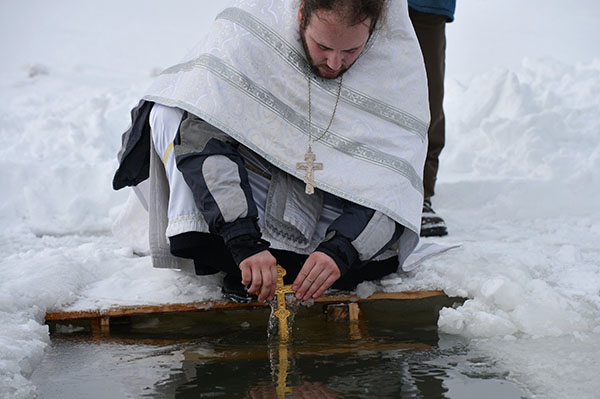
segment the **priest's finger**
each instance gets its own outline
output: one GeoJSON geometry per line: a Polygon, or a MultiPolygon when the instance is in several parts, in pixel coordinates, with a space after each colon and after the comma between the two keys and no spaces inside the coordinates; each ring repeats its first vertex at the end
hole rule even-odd
{"type": "Polygon", "coordinates": [[[314,282],[310,286],[304,295],[302,300],[309,300],[322,286],[332,273],[325,268],[324,268],[316,278],[314,282]]]}
{"type": "Polygon", "coordinates": [[[272,300],[274,297],[277,285],[277,267],[275,266],[270,268],[271,275],[272,277],[273,285],[271,289],[270,293],[268,297],[269,300],[272,300]]]}
{"type": "Polygon", "coordinates": [[[249,288],[248,293],[252,294],[256,294],[260,289],[262,284],[262,281],[260,267],[256,265],[252,265],[251,267],[252,273],[252,281],[250,289],[249,288]]]}
{"type": "Polygon", "coordinates": [[[333,274],[332,273],[325,281],[316,291],[312,296],[313,300],[319,297],[336,282],[338,278],[333,274]]]}
{"type": "Polygon", "coordinates": [[[316,265],[316,261],[312,254],[306,259],[303,265],[294,282],[292,287],[294,290],[298,290],[316,265]]]}
{"type": "Polygon", "coordinates": [[[262,282],[258,298],[261,302],[270,297],[272,289],[274,286],[274,282],[272,278],[271,269],[270,265],[263,265],[260,270],[261,272],[261,280],[262,282]]]}
{"type": "Polygon", "coordinates": [[[247,265],[242,263],[241,265],[240,263],[240,267],[242,278],[242,285],[247,286],[249,285],[252,280],[252,275],[251,268],[247,265]]]}
{"type": "Polygon", "coordinates": [[[296,298],[299,300],[305,300],[311,297],[307,293],[309,290],[315,283],[322,271],[322,269],[319,265],[315,265],[311,270],[304,280],[300,287],[296,292],[296,298]]]}

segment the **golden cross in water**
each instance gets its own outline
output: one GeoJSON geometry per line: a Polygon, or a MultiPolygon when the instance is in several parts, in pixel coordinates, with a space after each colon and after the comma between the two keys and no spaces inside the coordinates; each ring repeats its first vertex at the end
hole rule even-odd
{"type": "Polygon", "coordinates": [[[314,177],[314,170],[323,170],[323,163],[319,163],[315,162],[316,156],[312,151],[310,144],[308,150],[304,157],[305,162],[297,162],[296,168],[302,170],[306,170],[306,175],[303,181],[306,183],[306,187],[305,192],[310,195],[314,193],[314,188],[315,184],[314,177]]]}
{"type": "Polygon", "coordinates": [[[289,293],[295,293],[291,285],[284,285],[283,277],[286,275],[286,270],[281,266],[277,264],[277,281],[275,293],[277,302],[277,309],[274,313],[278,320],[279,326],[279,334],[280,340],[285,341],[289,340],[288,318],[291,313],[287,308],[285,295],[289,293]]]}

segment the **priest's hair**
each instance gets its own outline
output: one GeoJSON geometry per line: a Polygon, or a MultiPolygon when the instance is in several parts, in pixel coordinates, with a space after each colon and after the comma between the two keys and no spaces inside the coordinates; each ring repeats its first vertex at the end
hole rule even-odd
{"type": "Polygon", "coordinates": [[[370,29],[372,32],[383,12],[386,0],[302,0],[301,4],[303,15],[302,28],[306,28],[309,24],[313,12],[321,9],[335,11],[346,22],[349,27],[361,23],[370,18],[370,29]]]}

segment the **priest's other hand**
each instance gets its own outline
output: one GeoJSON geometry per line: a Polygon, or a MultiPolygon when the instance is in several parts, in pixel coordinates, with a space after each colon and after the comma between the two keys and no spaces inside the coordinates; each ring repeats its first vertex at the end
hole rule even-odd
{"type": "Polygon", "coordinates": [[[308,257],[293,284],[293,288],[296,292],[296,298],[299,300],[307,300],[311,298],[316,298],[320,296],[336,281],[341,277],[341,273],[335,261],[328,255],[322,252],[316,251],[308,257]]]}
{"type": "Polygon", "coordinates": [[[275,258],[268,250],[264,250],[245,259],[239,265],[242,275],[242,283],[245,287],[251,283],[248,293],[258,295],[258,300],[263,301],[266,299],[272,300],[274,296],[277,282],[277,262],[275,258]]]}

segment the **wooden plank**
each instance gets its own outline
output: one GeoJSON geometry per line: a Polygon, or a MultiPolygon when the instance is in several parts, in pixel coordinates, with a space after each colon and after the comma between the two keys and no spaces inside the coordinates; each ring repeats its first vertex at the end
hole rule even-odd
{"type": "Polygon", "coordinates": [[[70,320],[77,319],[99,318],[104,316],[109,317],[119,317],[123,316],[162,313],[184,312],[191,311],[203,311],[219,309],[239,309],[269,306],[259,302],[254,302],[247,304],[242,304],[225,301],[216,301],[214,302],[203,302],[176,304],[148,305],[124,306],[117,306],[106,309],[76,311],[58,312],[50,312],[46,314],[46,321],[70,320]]]}
{"type": "Polygon", "coordinates": [[[412,300],[430,298],[428,297],[446,296],[445,292],[440,290],[429,290],[425,291],[415,291],[393,292],[376,292],[370,296],[365,298],[362,298],[356,295],[332,295],[322,296],[314,300],[317,303],[334,303],[357,302],[364,302],[380,300],[412,300]]]}
{"type": "MultiPolygon", "coordinates": [[[[261,307],[267,307],[267,303],[255,302],[243,304],[227,301],[207,301],[201,302],[173,304],[126,306],[117,306],[106,309],[75,311],[66,311],[50,312],[46,314],[46,321],[54,321],[116,317],[147,314],[183,312],[192,311],[203,311],[223,309],[245,309],[261,307]]],[[[333,295],[324,295],[314,300],[315,303],[325,304],[376,301],[381,300],[413,300],[446,295],[443,291],[435,290],[425,291],[385,292],[377,292],[370,296],[365,298],[361,298],[356,295],[347,294],[333,295]]]]}
{"type": "Polygon", "coordinates": [[[327,321],[334,322],[349,322],[349,303],[342,303],[340,304],[333,304],[323,305],[326,316],[327,321]]]}
{"type": "Polygon", "coordinates": [[[349,311],[349,321],[353,322],[357,322],[359,321],[360,313],[360,308],[358,303],[351,303],[348,305],[349,311]]]}
{"type": "Polygon", "coordinates": [[[360,308],[358,302],[351,302],[349,303],[345,303],[329,304],[323,305],[325,310],[327,321],[338,322],[355,322],[359,321],[360,308]]]}
{"type": "Polygon", "coordinates": [[[90,318],[90,325],[91,331],[93,336],[99,336],[106,335],[110,333],[110,317],[106,316],[102,317],[98,317],[90,318]]]}
{"type": "MultiPolygon", "coordinates": [[[[183,354],[185,361],[189,361],[196,362],[204,360],[209,360],[213,362],[222,362],[252,360],[267,359],[280,356],[279,349],[283,347],[289,351],[288,357],[298,358],[320,356],[325,355],[354,354],[362,352],[385,352],[392,351],[413,352],[417,351],[422,352],[431,350],[432,346],[424,343],[412,342],[385,343],[374,341],[365,341],[361,339],[357,342],[334,344],[328,347],[311,345],[295,344],[291,346],[286,345],[280,346],[270,346],[266,348],[261,346],[249,349],[238,349],[231,351],[220,350],[216,351],[211,351],[203,350],[195,351],[194,349],[186,350],[183,354]]],[[[317,394],[315,397],[324,397],[317,394]]]]}

